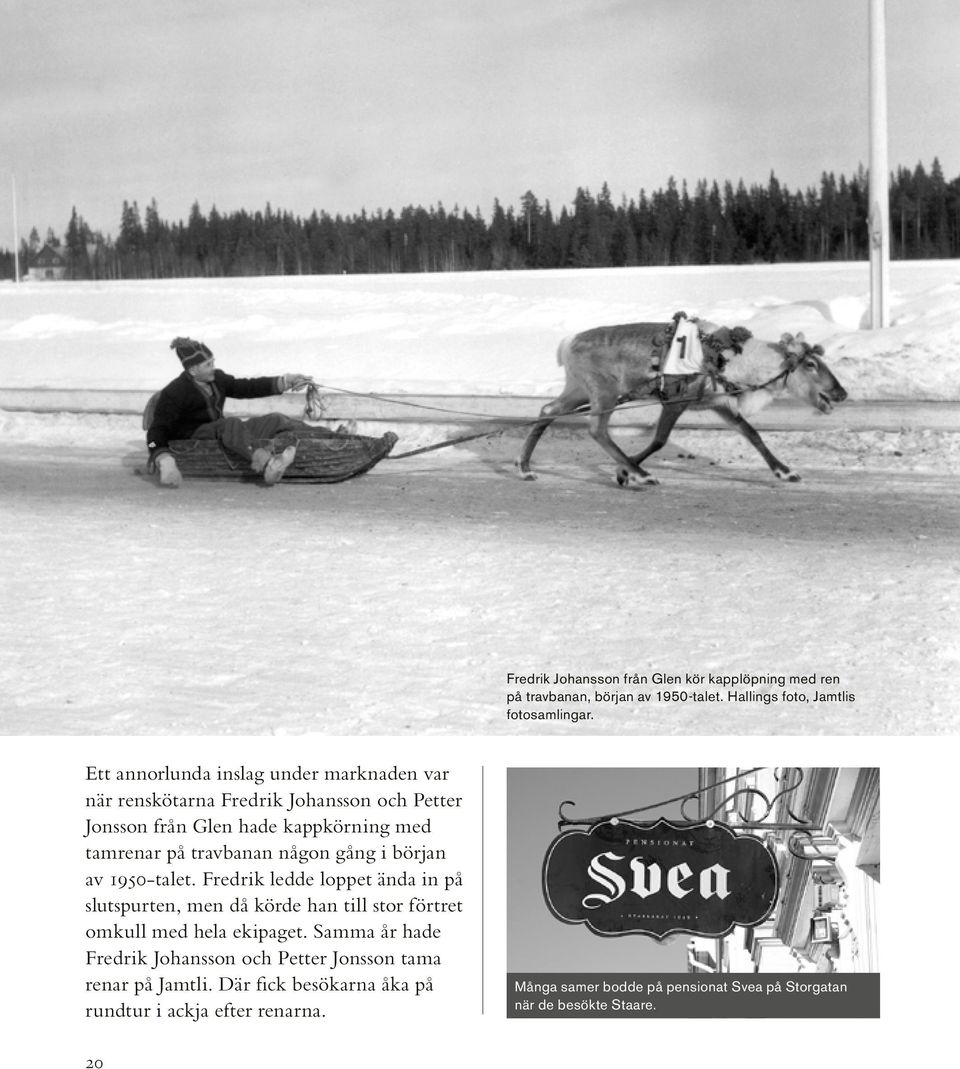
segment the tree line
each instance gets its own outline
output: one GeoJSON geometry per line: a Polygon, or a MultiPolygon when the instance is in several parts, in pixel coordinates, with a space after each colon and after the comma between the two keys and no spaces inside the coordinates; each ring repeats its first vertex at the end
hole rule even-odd
{"type": "MultiPolygon", "coordinates": [[[[773,263],[865,259],[869,257],[868,176],[862,165],[852,177],[823,173],[818,186],[792,192],[772,174],[765,185],[699,180],[692,191],[671,177],[664,188],[615,204],[606,182],[596,196],[584,187],[558,213],[528,190],[514,208],[495,200],[489,220],[477,210],[414,207],[345,216],[315,210],[305,218],[267,206],[264,211],[221,213],[213,206],[206,215],[195,202],[185,223],[162,220],[155,199],[141,212],[136,201],[123,203],[117,236],[93,231],[74,207],[62,239],[48,229],[45,242],[59,246],[66,259],[67,277],[75,279],[145,279],[306,274],[420,272],[513,269],[773,263]]],[[[890,176],[891,256],[896,259],[960,257],[960,177],[947,181],[936,157],[930,167],[900,168],[890,176]]],[[[35,228],[20,249],[22,271],[44,244],[35,228]]],[[[0,271],[13,278],[13,255],[0,252],[0,271]]]]}

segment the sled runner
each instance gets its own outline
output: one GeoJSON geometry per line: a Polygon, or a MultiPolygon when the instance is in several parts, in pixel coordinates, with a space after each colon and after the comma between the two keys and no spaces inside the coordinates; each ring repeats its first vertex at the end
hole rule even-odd
{"type": "MultiPolygon", "coordinates": [[[[341,482],[367,472],[389,454],[398,438],[392,431],[378,438],[333,432],[322,428],[310,428],[309,432],[283,433],[276,442],[297,445],[296,459],[284,474],[283,482],[320,483],[341,482]]],[[[183,477],[196,477],[257,479],[248,463],[226,451],[217,440],[172,440],[168,446],[183,477]]],[[[264,440],[263,445],[268,448],[271,443],[264,440]]]]}

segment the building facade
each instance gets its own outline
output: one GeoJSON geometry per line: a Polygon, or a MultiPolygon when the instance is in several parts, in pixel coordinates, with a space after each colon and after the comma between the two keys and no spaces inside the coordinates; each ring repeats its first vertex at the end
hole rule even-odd
{"type": "Polygon", "coordinates": [[[723,940],[694,938],[688,945],[688,972],[879,972],[880,778],[877,768],[738,769],[729,767],[700,769],[699,818],[715,819],[763,838],[778,860],[781,884],[776,906],[770,917],[757,928],[737,929],[723,940]]]}

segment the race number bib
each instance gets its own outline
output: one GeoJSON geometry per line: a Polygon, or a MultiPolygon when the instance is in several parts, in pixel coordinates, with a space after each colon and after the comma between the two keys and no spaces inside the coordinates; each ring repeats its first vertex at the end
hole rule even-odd
{"type": "Polygon", "coordinates": [[[703,355],[697,323],[686,320],[679,320],[669,349],[661,369],[661,374],[672,375],[681,375],[696,374],[703,371],[703,355]]]}

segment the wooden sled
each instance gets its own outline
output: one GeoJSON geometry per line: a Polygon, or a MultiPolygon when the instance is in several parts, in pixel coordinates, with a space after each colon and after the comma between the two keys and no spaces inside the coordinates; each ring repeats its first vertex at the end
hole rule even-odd
{"type": "MultiPolygon", "coordinates": [[[[367,472],[390,453],[397,440],[397,434],[389,431],[379,438],[339,433],[318,427],[282,433],[272,442],[281,446],[297,444],[296,458],[284,474],[283,482],[318,483],[334,483],[344,481],[367,472]]],[[[169,448],[183,477],[258,479],[245,460],[228,452],[217,440],[189,439],[170,441],[169,448]]],[[[269,448],[271,443],[264,440],[261,445],[269,448]]]]}

